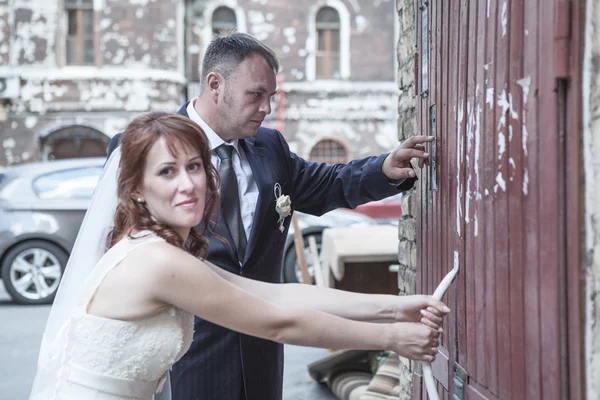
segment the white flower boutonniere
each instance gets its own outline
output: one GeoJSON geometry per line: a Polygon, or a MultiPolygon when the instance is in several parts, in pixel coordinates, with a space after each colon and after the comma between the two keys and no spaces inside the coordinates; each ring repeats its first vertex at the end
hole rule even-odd
{"type": "Polygon", "coordinates": [[[283,233],[285,229],[283,225],[285,218],[291,215],[292,208],[291,207],[291,198],[287,195],[283,195],[281,187],[279,183],[276,183],[274,187],[274,191],[276,202],[275,208],[277,213],[279,214],[278,225],[279,223],[279,230],[283,233]]]}

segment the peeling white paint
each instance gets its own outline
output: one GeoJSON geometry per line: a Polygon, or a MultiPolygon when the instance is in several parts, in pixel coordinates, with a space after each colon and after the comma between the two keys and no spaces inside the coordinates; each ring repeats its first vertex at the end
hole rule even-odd
{"type": "Polygon", "coordinates": [[[37,124],[38,118],[35,116],[29,116],[25,118],[24,124],[26,128],[31,129],[37,124]]]}
{"type": "Polygon", "coordinates": [[[518,113],[513,109],[512,94],[510,93],[506,94],[506,90],[503,90],[501,94],[498,97],[497,104],[502,110],[500,118],[498,124],[498,130],[502,127],[506,126],[506,117],[508,112],[511,118],[518,120],[518,113]]]}
{"type": "Polygon", "coordinates": [[[528,189],[529,181],[528,170],[525,170],[524,173],[522,187],[523,193],[524,195],[528,195],[528,189]]]}
{"type": "Polygon", "coordinates": [[[489,20],[490,8],[490,0],[487,0],[486,16],[486,18],[488,18],[489,20]]]}
{"type": "Polygon", "coordinates": [[[512,167],[512,171],[511,169],[509,180],[512,182],[513,181],[516,174],[516,164],[513,158],[511,156],[508,161],[510,166],[512,167]]]}
{"type": "Polygon", "coordinates": [[[527,118],[527,105],[531,82],[531,76],[527,76],[517,81],[518,84],[522,87],[523,95],[523,104],[522,121],[523,119],[522,128],[522,148],[524,155],[528,156],[528,141],[527,118]]]}
{"type": "Polygon", "coordinates": [[[264,13],[254,10],[250,10],[248,13],[248,17],[250,24],[251,28],[251,32],[254,36],[260,40],[267,40],[270,34],[275,31],[275,27],[273,23],[268,23],[265,17],[264,13]]]}
{"type": "Polygon", "coordinates": [[[502,6],[501,16],[502,32],[502,37],[505,37],[507,32],[507,24],[508,20],[507,11],[507,4],[506,0],[504,0],[502,6]]]}
{"type": "MultiPolygon", "coordinates": [[[[496,182],[499,187],[505,192],[506,190],[506,183],[503,177],[501,172],[498,172],[498,174],[496,177],[496,182]]],[[[496,192],[497,192],[496,188],[495,191],[496,192]]]]}
{"type": "Polygon", "coordinates": [[[478,219],[477,215],[475,215],[474,220],[474,236],[477,237],[478,237],[478,219]]]}
{"type": "Polygon", "coordinates": [[[282,31],[288,43],[288,44],[292,45],[296,43],[296,29],[293,27],[287,27],[282,30],[282,31]]]}
{"type": "Polygon", "coordinates": [[[489,190],[487,189],[484,190],[484,195],[487,196],[490,194],[489,190]]]}
{"type": "Polygon", "coordinates": [[[367,29],[369,25],[368,21],[365,17],[361,15],[358,15],[355,17],[355,21],[357,33],[362,33],[367,29]]]}
{"type": "Polygon", "coordinates": [[[531,76],[528,76],[516,81],[522,87],[523,93],[523,104],[527,104],[529,91],[531,83],[531,76]]]}
{"type": "Polygon", "coordinates": [[[499,161],[503,156],[506,150],[506,139],[504,133],[500,132],[498,134],[498,143],[497,141],[498,147],[498,153],[497,157],[499,161]]]}
{"type": "Polygon", "coordinates": [[[475,157],[474,162],[476,182],[476,200],[481,200],[480,185],[480,166],[481,136],[481,132],[480,125],[482,109],[480,104],[478,104],[477,107],[474,136],[475,140],[475,157]]]}
{"type": "Polygon", "coordinates": [[[494,88],[492,87],[486,89],[486,104],[488,104],[491,111],[492,108],[493,110],[494,104],[494,88]]]}
{"type": "MultiPolygon", "coordinates": [[[[461,167],[463,162],[462,159],[464,154],[464,150],[463,135],[458,134],[457,149],[456,155],[457,159],[457,169],[456,182],[457,186],[456,197],[456,231],[459,237],[461,236],[461,221],[463,216],[462,209],[462,196],[461,167]]],[[[462,123],[464,119],[464,115],[463,102],[459,100],[458,109],[458,114],[456,119],[458,123],[457,132],[462,132],[462,123]]]]}

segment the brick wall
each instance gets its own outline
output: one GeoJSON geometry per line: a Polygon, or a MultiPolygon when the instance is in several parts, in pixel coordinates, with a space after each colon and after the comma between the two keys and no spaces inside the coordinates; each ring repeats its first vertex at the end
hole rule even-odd
{"type": "MultiPolygon", "coordinates": [[[[403,141],[415,134],[417,121],[416,116],[416,103],[414,89],[415,78],[414,73],[415,51],[414,0],[397,0],[397,7],[399,22],[399,35],[397,47],[398,65],[398,83],[400,91],[398,106],[399,117],[398,122],[399,139],[403,141]]],[[[412,191],[404,194],[402,202],[403,216],[399,223],[399,261],[398,286],[400,295],[414,294],[416,286],[416,221],[415,217],[419,209],[416,194],[412,191]]],[[[413,363],[407,359],[400,358],[400,400],[412,399],[412,379],[413,363]]]]}

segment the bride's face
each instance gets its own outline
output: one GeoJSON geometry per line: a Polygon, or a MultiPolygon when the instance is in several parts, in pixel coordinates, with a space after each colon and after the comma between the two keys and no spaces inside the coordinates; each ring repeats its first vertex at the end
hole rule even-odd
{"type": "Polygon", "coordinates": [[[152,146],[147,159],[140,194],[150,213],[155,219],[179,232],[185,238],[189,233],[189,229],[199,224],[204,212],[206,197],[206,174],[200,153],[188,147],[179,146],[176,157],[169,152],[166,142],[161,138],[152,146]]]}

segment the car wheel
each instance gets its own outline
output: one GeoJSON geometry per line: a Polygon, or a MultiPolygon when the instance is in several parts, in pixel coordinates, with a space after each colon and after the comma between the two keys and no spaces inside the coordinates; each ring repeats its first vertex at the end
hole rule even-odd
{"type": "Polygon", "coordinates": [[[2,264],[1,276],[7,291],[15,302],[21,304],[47,304],[53,301],[61,278],[69,256],[63,249],[49,242],[35,240],[22,243],[11,249],[6,255],[2,264]]]}
{"type": "MultiPolygon", "coordinates": [[[[284,260],[284,281],[287,283],[302,283],[302,276],[296,256],[295,246],[291,245],[285,255],[284,260]]],[[[315,283],[314,274],[314,267],[308,247],[309,246],[308,237],[313,236],[316,242],[319,258],[322,262],[321,254],[322,232],[312,233],[303,235],[305,250],[305,256],[307,263],[308,271],[313,284],[315,283]]]]}

